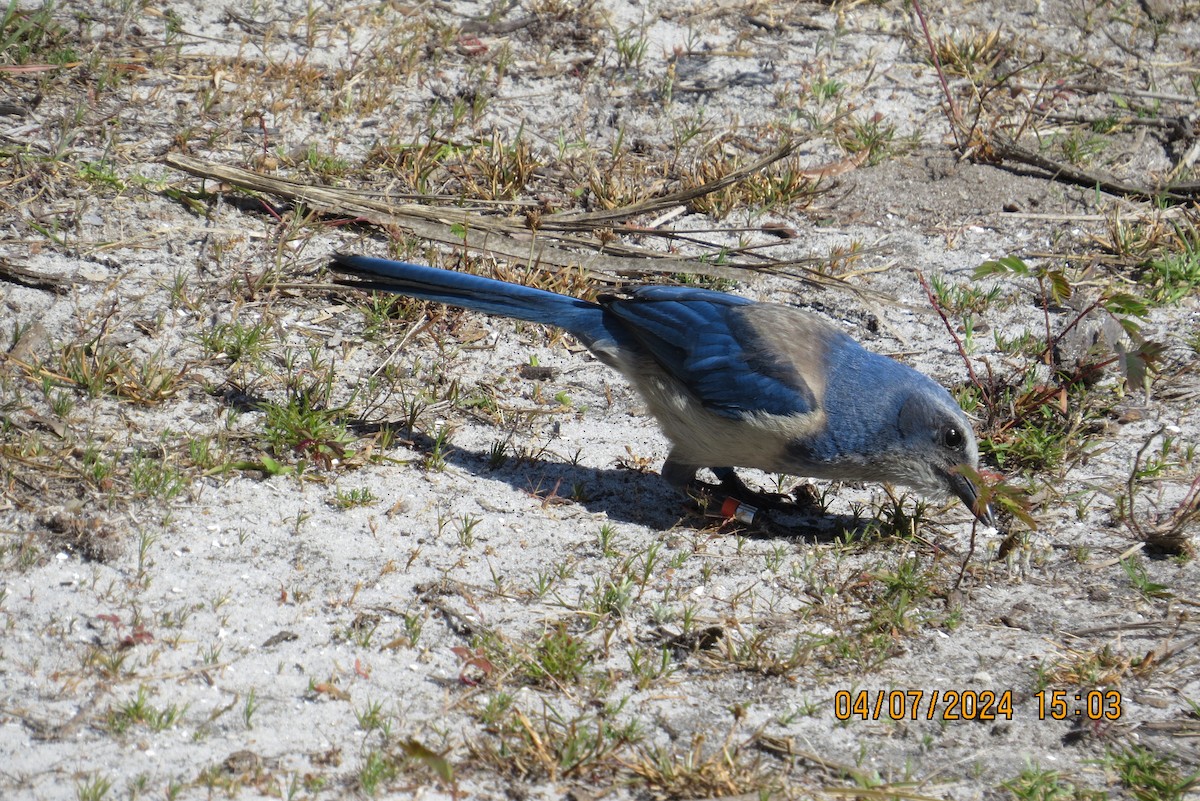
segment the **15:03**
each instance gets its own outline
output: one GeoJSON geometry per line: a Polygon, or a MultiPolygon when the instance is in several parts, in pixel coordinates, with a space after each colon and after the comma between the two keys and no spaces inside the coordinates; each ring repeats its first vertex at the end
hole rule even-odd
{"type": "Polygon", "coordinates": [[[1118,690],[1078,692],[1072,694],[1062,690],[1043,690],[1034,694],[1038,700],[1038,717],[1043,720],[1047,719],[1060,720],[1075,718],[1093,720],[1118,720],[1122,713],[1122,696],[1118,690]]]}

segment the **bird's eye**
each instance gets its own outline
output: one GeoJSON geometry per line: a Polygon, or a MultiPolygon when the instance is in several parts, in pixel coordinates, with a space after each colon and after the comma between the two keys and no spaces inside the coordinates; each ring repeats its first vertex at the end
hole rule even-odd
{"type": "Polygon", "coordinates": [[[962,447],[965,440],[962,432],[957,427],[949,427],[943,433],[943,443],[947,448],[958,449],[962,447]]]}

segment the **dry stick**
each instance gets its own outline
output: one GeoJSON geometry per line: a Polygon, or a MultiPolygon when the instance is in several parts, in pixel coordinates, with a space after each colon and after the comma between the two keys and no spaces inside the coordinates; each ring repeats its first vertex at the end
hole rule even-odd
{"type": "Polygon", "coordinates": [[[1134,463],[1127,480],[1127,496],[1129,500],[1126,523],[1129,527],[1142,541],[1149,539],[1134,516],[1134,502],[1136,495],[1137,474],[1144,455],[1153,441],[1164,433],[1166,426],[1162,426],[1148,437],[1135,455],[1134,463]]]}
{"type": "Polygon", "coordinates": [[[1037,278],[1044,321],[1045,336],[1047,344],[1047,349],[1043,351],[1045,365],[1051,366],[1052,358],[1052,354],[1050,345],[1053,341],[1051,325],[1049,314],[1049,307],[1050,303],[1047,293],[1045,272],[1041,271],[1037,273],[1037,278]]]}
{"type": "MultiPolygon", "coordinates": [[[[1110,85],[1081,83],[1075,84],[1062,84],[1057,87],[1061,91],[1073,91],[1085,93],[1104,94],[1181,103],[1195,103],[1195,97],[1178,94],[1163,93],[1151,90],[1144,90],[1129,88],[1114,87],[1110,85]]],[[[1017,89],[1028,90],[1029,86],[1017,85],[1017,89]]]]}
{"type": "MultiPolygon", "coordinates": [[[[610,241],[599,251],[594,237],[563,234],[547,238],[518,220],[487,217],[460,209],[406,203],[397,204],[365,197],[357,193],[281,179],[172,152],[162,159],[168,166],[204,178],[226,182],[244,189],[300,201],[326,213],[350,215],[380,226],[394,225],[408,229],[421,238],[461,248],[490,253],[521,263],[538,263],[557,268],[582,267],[587,270],[621,276],[630,274],[686,272],[733,280],[745,280],[747,271],[799,276],[787,270],[792,267],[807,280],[864,294],[861,290],[793,261],[724,265],[711,264],[694,257],[682,257],[610,241]],[[563,246],[586,248],[588,253],[575,252],[563,246]]],[[[791,153],[795,146],[787,143],[763,159],[703,186],[632,204],[621,209],[578,216],[572,221],[554,214],[542,219],[542,228],[574,225],[576,230],[587,230],[601,222],[666,208],[722,188],[791,153]]],[[[639,233],[650,235],[656,233],[639,229],[639,233]]]]}
{"type": "Polygon", "coordinates": [[[954,586],[955,591],[959,589],[965,577],[965,573],[976,550],[978,523],[978,518],[973,518],[969,541],[969,548],[960,566],[960,570],[954,586]]]}
{"type": "Polygon", "coordinates": [[[70,283],[67,277],[43,274],[14,264],[0,258],[0,281],[7,281],[31,288],[49,291],[59,294],[67,293],[70,288],[70,283]]]}
{"type": "MultiPolygon", "coordinates": [[[[308,204],[326,213],[348,215],[376,225],[402,227],[427,240],[494,254],[519,262],[536,262],[558,268],[581,267],[617,274],[630,270],[632,260],[603,253],[580,254],[551,244],[535,241],[534,232],[510,220],[493,219],[451,208],[389,203],[362,197],[350,192],[267,176],[239,168],[204,161],[173,152],[163,159],[167,165],[200,177],[226,182],[246,190],[265,193],[308,204]]],[[[699,263],[689,259],[667,257],[648,253],[640,254],[639,265],[645,270],[685,271],[738,280],[745,278],[741,270],[699,263]],[[652,260],[673,266],[653,267],[648,262],[652,260]]]]}
{"type": "MultiPolygon", "coordinates": [[[[1126,114],[1115,120],[1115,125],[1134,127],[1140,126],[1165,128],[1179,130],[1184,124],[1184,117],[1136,117],[1130,114],[1126,114]]],[[[1048,114],[1043,118],[1048,122],[1056,123],[1085,125],[1110,124],[1114,122],[1111,118],[1084,114],[1080,113],[1070,114],[1048,114]]]]}
{"type": "Polygon", "coordinates": [[[1145,200],[1153,200],[1163,197],[1181,201],[1200,197],[1200,182],[1188,182],[1167,184],[1159,188],[1154,188],[1122,182],[1112,178],[1078,169],[1070,165],[1052,160],[1021,146],[1004,136],[996,135],[993,144],[993,151],[998,157],[1018,162],[1050,172],[1055,180],[1116,195],[1130,196],[1145,200]]]}

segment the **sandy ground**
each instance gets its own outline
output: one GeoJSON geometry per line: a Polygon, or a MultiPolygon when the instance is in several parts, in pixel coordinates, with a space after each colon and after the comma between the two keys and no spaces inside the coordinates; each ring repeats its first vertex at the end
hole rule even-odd
{"type": "MultiPolygon", "coordinates": [[[[973,528],[964,508],[934,503],[906,528],[882,486],[817,486],[827,509],[764,535],[700,517],[656,475],[668,446],[629,388],[571,341],[535,326],[408,305],[374,330],[360,294],[330,287],[322,267],[330,251],[391,252],[455,267],[462,253],[382,229],[248,201],[161,164],[169,151],[315,183],[413,191],[402,163],[388,177],[380,153],[399,143],[527,142],[539,166],[517,198],[556,208],[595,210],[618,182],[671,192],[705,153],[760,158],[789,133],[800,143],[793,163],[814,171],[839,164],[812,202],[744,203],[724,217],[684,208],[663,224],[705,243],[699,246],[618,232],[618,241],[698,255],[755,243],[780,262],[815,260],[863,293],[787,275],[746,275],[731,292],[816,309],[876,351],[894,355],[952,388],[969,382],[968,367],[919,283],[918,274],[998,295],[969,321],[949,315],[977,373],[1052,384],[1056,377],[997,347],[995,337],[1063,330],[1105,288],[1150,294],[1151,279],[1105,249],[1117,221],[1143,231],[1187,224],[1179,209],[1067,185],[1040,171],[956,159],[940,88],[915,18],[899,4],[597,3],[583,12],[545,3],[501,8],[469,3],[222,5],[169,0],[151,8],[62,2],[48,15],[75,56],[60,68],[5,72],[4,100],[30,109],[1,119],[6,183],[0,259],[40,278],[0,282],[7,356],[0,364],[4,491],[0,506],[0,795],[6,798],[271,797],[681,798],[766,793],[807,798],[874,788],[891,797],[1180,798],[1200,764],[1195,560],[1147,550],[1122,518],[1135,458],[1144,444],[1134,517],[1147,528],[1167,519],[1196,473],[1199,313],[1196,285],[1148,309],[1141,333],[1164,347],[1148,393],[1110,364],[1085,392],[1054,395],[1048,426],[1068,431],[1063,458],[1035,466],[984,460],[1031,496],[1035,530],[1010,520],[1017,545],[1001,558],[1002,532],[973,528]],[[267,406],[307,392],[351,424],[343,441],[314,432],[302,447],[273,447],[267,406]],[[1067,272],[1078,294],[1045,312],[1033,278],[970,279],[979,264],[1010,255],[1067,272]],[[260,330],[263,347],[242,358],[207,344],[229,324],[260,330]],[[964,690],[1008,700],[991,720],[946,719],[964,690]],[[103,352],[175,377],[170,393],[135,369],[98,376],[103,352]],[[1037,691],[1064,693],[1066,720],[1040,706],[1037,691]],[[873,130],[890,134],[869,156],[854,145],[873,130]],[[873,710],[898,698],[907,704],[899,721],[873,710]],[[589,174],[617,151],[630,168],[589,174]],[[840,720],[837,702],[847,697],[869,704],[840,720]]],[[[935,33],[977,43],[998,31],[990,78],[1023,67],[988,104],[984,124],[1038,136],[1052,155],[1093,147],[1084,166],[1134,182],[1168,174],[1195,140],[1197,4],[1125,6],[1049,0],[929,10],[935,33]],[[1132,114],[1192,124],[1190,139],[1171,139],[1168,125],[1079,132],[1066,118],[1132,114]]],[[[436,171],[420,192],[468,197],[485,182],[467,166],[436,171]]],[[[969,81],[949,73],[963,111],[973,108],[969,81]]],[[[481,253],[475,269],[510,267],[481,253]]]]}

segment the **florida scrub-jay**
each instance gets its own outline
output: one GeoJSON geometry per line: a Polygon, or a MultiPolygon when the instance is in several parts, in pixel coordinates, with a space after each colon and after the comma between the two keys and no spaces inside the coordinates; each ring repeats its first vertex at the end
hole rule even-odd
{"type": "Polygon", "coordinates": [[[961,467],[978,470],[978,446],[969,420],[947,391],[928,377],[892,359],[864,349],[846,333],[807,311],[703,289],[669,286],[644,286],[622,296],[601,296],[597,303],[475,275],[357,255],[336,255],[330,269],[362,278],[351,285],[361,289],[383,291],[566,329],[604,363],[624,374],[643,398],[672,445],[662,470],[663,478],[681,491],[707,487],[695,479],[700,468],[710,468],[727,496],[759,498],[736,478],[735,466],[831,480],[893,482],[933,496],[956,495],[983,523],[994,523],[990,507],[980,502],[978,489],[961,467]]]}

